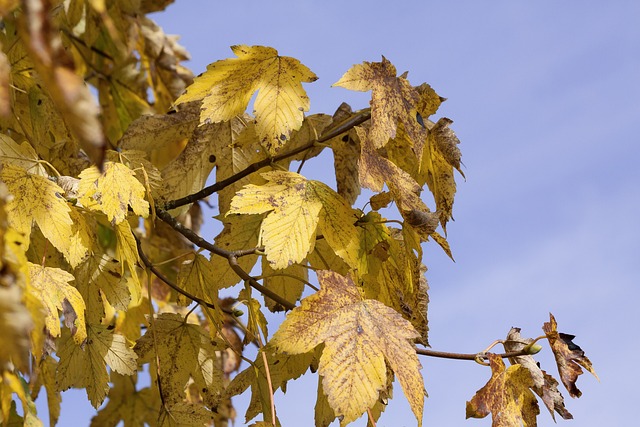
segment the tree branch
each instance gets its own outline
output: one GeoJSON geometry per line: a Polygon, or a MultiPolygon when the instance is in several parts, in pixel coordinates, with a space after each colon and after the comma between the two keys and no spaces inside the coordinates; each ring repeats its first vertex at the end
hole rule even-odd
{"type": "MultiPolygon", "coordinates": [[[[417,354],[431,357],[451,359],[462,360],[470,360],[475,361],[479,358],[484,359],[488,359],[487,354],[483,352],[474,354],[445,352],[419,348],[416,347],[417,354]]],[[[497,354],[500,358],[508,358],[526,355],[531,355],[530,351],[522,350],[512,352],[497,354]]]]}
{"type": "Polygon", "coordinates": [[[237,261],[239,257],[257,253],[261,248],[257,248],[233,251],[228,251],[217,246],[207,241],[188,228],[181,224],[166,211],[161,209],[157,209],[156,216],[165,222],[193,243],[201,248],[205,249],[216,255],[226,258],[234,272],[243,280],[247,281],[249,285],[262,294],[270,298],[284,307],[289,310],[293,309],[295,305],[262,285],[254,278],[244,271],[237,261]]]}
{"type": "Polygon", "coordinates": [[[370,119],[371,113],[371,109],[364,109],[333,127],[322,134],[319,138],[309,141],[307,144],[285,153],[253,163],[241,171],[225,179],[219,181],[197,192],[178,199],[166,202],[163,207],[164,210],[169,210],[195,202],[223,189],[254,172],[275,162],[288,158],[312,148],[315,144],[325,142],[361,124],[370,119]]]}

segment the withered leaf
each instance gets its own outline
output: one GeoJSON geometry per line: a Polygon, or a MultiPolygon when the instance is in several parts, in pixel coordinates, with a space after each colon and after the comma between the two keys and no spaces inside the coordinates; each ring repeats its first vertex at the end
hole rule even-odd
{"type": "Polygon", "coordinates": [[[577,388],[576,383],[578,376],[583,373],[581,366],[598,378],[592,366],[591,362],[587,357],[582,349],[572,341],[576,337],[572,335],[557,332],[557,323],[553,315],[550,312],[550,322],[545,322],[543,328],[554,354],[562,382],[572,397],[580,397],[583,393],[577,388]]]}

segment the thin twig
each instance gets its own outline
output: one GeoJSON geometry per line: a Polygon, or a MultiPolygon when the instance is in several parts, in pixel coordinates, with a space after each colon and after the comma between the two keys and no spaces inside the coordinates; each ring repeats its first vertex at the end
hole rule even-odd
{"type": "Polygon", "coordinates": [[[323,133],[321,137],[313,140],[304,145],[285,153],[253,163],[241,171],[225,179],[219,181],[197,192],[178,199],[166,202],[163,208],[165,210],[169,210],[189,204],[209,196],[214,193],[219,191],[247,176],[271,164],[288,158],[312,148],[315,144],[327,141],[361,124],[370,119],[371,113],[371,109],[365,109],[352,116],[323,133]]]}
{"type": "MultiPolygon", "coordinates": [[[[475,361],[477,358],[488,359],[487,355],[483,353],[475,353],[471,354],[467,353],[459,353],[436,351],[427,349],[417,348],[416,346],[416,353],[422,355],[432,357],[441,358],[463,360],[468,360],[475,361]]],[[[502,358],[507,358],[521,356],[525,355],[529,355],[530,353],[526,351],[513,351],[515,352],[510,352],[498,354],[496,355],[502,358]]]]}

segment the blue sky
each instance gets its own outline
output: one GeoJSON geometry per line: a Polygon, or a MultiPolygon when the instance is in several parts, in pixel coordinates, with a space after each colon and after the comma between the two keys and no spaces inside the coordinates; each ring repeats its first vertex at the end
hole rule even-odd
{"type": "MultiPolygon", "coordinates": [[[[525,336],[539,336],[550,311],[555,315],[561,331],[577,335],[575,342],[587,352],[602,382],[584,374],[577,382],[584,395],[572,400],[565,391],[566,405],[576,421],[558,420],[558,425],[626,425],[637,417],[632,378],[639,378],[633,364],[640,351],[639,316],[640,289],[639,162],[640,101],[640,3],[632,1],[600,2],[504,1],[410,2],[355,1],[235,2],[183,0],[154,16],[167,33],[178,34],[193,58],[188,64],[197,75],[209,63],[232,56],[230,44],[271,45],[283,55],[297,57],[321,78],[307,87],[313,112],[332,113],[343,100],[358,108],[367,107],[368,95],[330,87],[352,64],[379,60],[383,54],[401,71],[408,70],[412,84],[428,83],[447,99],[436,115],[453,118],[453,127],[461,141],[466,182],[460,179],[449,236],[456,262],[452,262],[432,243],[425,246],[431,302],[429,306],[430,342],[434,349],[475,353],[506,334],[511,326],[521,327],[525,336]]],[[[490,419],[464,421],[465,402],[489,379],[489,369],[472,363],[421,358],[428,395],[425,406],[424,426],[490,426],[490,419]]],[[[283,426],[312,424],[316,376],[307,381],[290,383],[287,395],[278,394],[276,403],[283,426]]],[[[93,414],[81,390],[64,393],[61,426],[84,424],[93,414]]],[[[398,386],[378,426],[415,426],[415,420],[398,386]]],[[[543,369],[553,373],[556,367],[547,347],[539,356],[543,369]]],[[[242,425],[247,395],[236,401],[240,416],[236,425],[242,425]]],[[[538,426],[555,425],[543,407],[538,426]]],[[[322,177],[322,169],[307,172],[322,177]]]]}

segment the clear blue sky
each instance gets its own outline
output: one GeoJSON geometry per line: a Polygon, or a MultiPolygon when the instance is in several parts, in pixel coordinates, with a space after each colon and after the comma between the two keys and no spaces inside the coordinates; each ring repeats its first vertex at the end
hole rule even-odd
{"type": "MultiPolygon", "coordinates": [[[[428,82],[446,99],[437,116],[450,117],[461,144],[467,182],[460,180],[452,224],[447,227],[456,262],[452,263],[433,244],[426,245],[427,277],[431,286],[429,311],[430,343],[437,350],[478,352],[496,339],[504,337],[511,326],[520,326],[526,336],[539,336],[550,311],[555,315],[561,331],[577,335],[575,341],[586,351],[600,377],[600,383],[586,373],[577,382],[584,395],[572,400],[565,391],[566,406],[576,420],[557,423],[590,427],[629,425],[636,416],[637,398],[631,393],[639,345],[640,258],[639,195],[640,71],[640,3],[633,1],[600,2],[514,1],[401,2],[375,1],[267,1],[223,2],[183,0],[154,17],[168,33],[180,34],[193,59],[188,64],[197,75],[211,62],[232,56],[230,44],[268,45],[299,59],[321,78],[307,87],[313,112],[331,113],[345,99],[356,109],[367,106],[368,96],[330,87],[354,62],[378,61],[383,54],[401,71],[408,70],[412,84],[428,82]]],[[[488,380],[489,370],[475,363],[422,358],[425,385],[430,395],[425,404],[424,426],[490,426],[490,418],[464,421],[465,403],[488,380]]],[[[316,376],[307,381],[290,383],[287,395],[278,394],[276,403],[283,426],[312,425],[316,376]]],[[[86,425],[94,412],[84,402],[84,391],[64,393],[61,426],[86,425]]],[[[388,427],[417,425],[399,387],[378,425],[388,427]]],[[[547,347],[539,356],[545,370],[556,372],[547,347]]],[[[235,425],[244,425],[245,395],[236,401],[240,415],[235,425]]],[[[543,406],[538,426],[555,425],[543,406]]]]}

